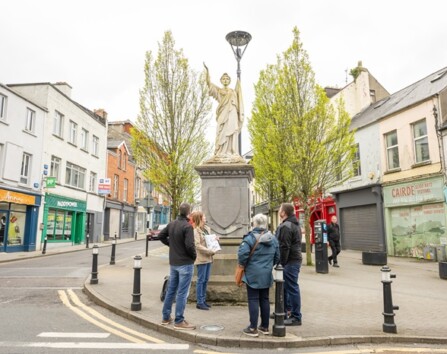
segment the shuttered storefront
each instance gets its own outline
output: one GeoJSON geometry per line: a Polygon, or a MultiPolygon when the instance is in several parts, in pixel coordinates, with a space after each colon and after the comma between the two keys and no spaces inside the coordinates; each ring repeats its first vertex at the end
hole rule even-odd
{"type": "Polygon", "coordinates": [[[342,248],[346,249],[362,251],[384,251],[385,249],[384,244],[381,238],[382,233],[380,229],[381,225],[377,213],[377,207],[376,203],[371,205],[365,205],[340,209],[341,217],[341,238],[342,248]]]}

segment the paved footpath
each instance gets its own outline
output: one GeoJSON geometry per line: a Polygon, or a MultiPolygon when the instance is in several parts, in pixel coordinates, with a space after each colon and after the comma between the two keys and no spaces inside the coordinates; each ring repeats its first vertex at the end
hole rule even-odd
{"type": "MultiPolygon", "coordinates": [[[[99,284],[91,285],[86,278],[84,289],[91,299],[120,315],[149,328],[195,343],[229,347],[262,348],[298,347],[370,343],[412,343],[447,344],[447,281],[439,278],[438,266],[436,262],[404,258],[388,257],[388,265],[396,276],[392,284],[393,303],[400,308],[394,313],[398,334],[386,334],[382,332],[383,316],[383,287],[381,281],[381,266],[362,265],[362,252],[343,250],[339,257],[340,268],[330,268],[328,274],[317,274],[314,266],[302,266],[299,280],[302,300],[303,326],[286,327],[286,337],[259,334],[258,338],[246,337],[241,330],[248,325],[248,311],[246,305],[232,306],[214,305],[210,311],[197,310],[194,303],[187,304],[185,319],[198,327],[193,331],[179,331],[170,326],[160,326],[162,305],[160,294],[164,276],[169,273],[168,248],[164,246],[156,249],[150,248],[149,257],[143,257],[141,275],[142,311],[131,311],[134,272],[132,257],[99,268],[99,284]]],[[[11,254],[1,253],[0,262],[12,258],[11,254]]],[[[16,259],[27,257],[26,253],[21,253],[16,259]]],[[[274,323],[271,319],[270,329],[274,323]]]]}

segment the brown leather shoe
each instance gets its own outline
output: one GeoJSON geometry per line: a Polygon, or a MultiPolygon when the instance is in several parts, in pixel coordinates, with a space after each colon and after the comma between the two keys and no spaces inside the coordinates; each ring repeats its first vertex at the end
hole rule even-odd
{"type": "Polygon", "coordinates": [[[174,324],[174,328],[180,330],[193,330],[197,327],[194,325],[190,324],[186,321],[185,320],[179,323],[174,324]]]}

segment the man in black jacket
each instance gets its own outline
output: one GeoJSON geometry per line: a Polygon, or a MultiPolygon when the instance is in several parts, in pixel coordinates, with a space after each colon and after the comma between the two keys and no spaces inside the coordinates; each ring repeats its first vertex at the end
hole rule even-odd
{"type": "Polygon", "coordinates": [[[302,261],[301,246],[301,229],[294,213],[294,206],[289,203],[282,203],[278,214],[282,221],[276,232],[279,243],[280,255],[280,262],[284,269],[284,302],[285,306],[290,307],[291,312],[289,317],[283,322],[287,326],[296,326],[301,325],[301,302],[300,291],[298,281],[298,277],[302,261]]]}
{"type": "Polygon", "coordinates": [[[184,312],[190,287],[194,269],[194,262],[196,258],[196,249],[195,249],[193,228],[189,222],[188,216],[190,213],[190,205],[186,203],[182,203],[179,208],[180,215],[176,220],[171,222],[160,232],[159,237],[160,241],[169,247],[170,278],[162,312],[162,325],[170,325],[174,320],[174,328],[181,330],[192,330],[196,327],[184,320],[184,312]],[[175,314],[175,319],[171,318],[172,305],[175,296],[176,301],[175,314]]]}
{"type": "Polygon", "coordinates": [[[331,223],[329,224],[327,228],[328,234],[328,240],[331,248],[332,254],[332,255],[328,257],[328,261],[330,265],[333,261],[333,267],[339,267],[338,263],[337,256],[340,252],[341,249],[340,244],[340,229],[338,224],[337,223],[337,218],[334,214],[331,219],[331,223]]]}

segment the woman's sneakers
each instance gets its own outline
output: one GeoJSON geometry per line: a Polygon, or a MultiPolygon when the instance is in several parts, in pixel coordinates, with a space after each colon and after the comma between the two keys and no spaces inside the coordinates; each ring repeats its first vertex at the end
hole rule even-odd
{"type": "Polygon", "coordinates": [[[243,332],[245,335],[253,337],[258,337],[259,335],[258,330],[256,328],[252,328],[248,327],[244,329],[243,332]]]}

